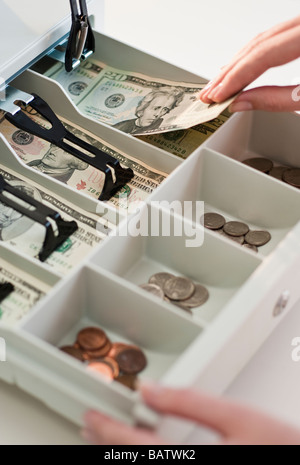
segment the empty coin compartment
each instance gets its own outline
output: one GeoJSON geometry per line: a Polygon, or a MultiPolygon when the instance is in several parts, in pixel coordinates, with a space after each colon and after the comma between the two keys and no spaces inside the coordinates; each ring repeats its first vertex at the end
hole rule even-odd
{"type": "MultiPolygon", "coordinates": [[[[152,275],[159,272],[168,272],[177,276],[184,276],[206,287],[209,293],[209,298],[202,306],[192,309],[192,318],[208,321],[215,317],[225,304],[250,276],[261,262],[261,259],[253,254],[246,254],[234,244],[221,240],[213,234],[207,233],[203,227],[194,225],[180,216],[159,208],[146,206],[144,210],[135,219],[135,223],[139,224],[147,218],[149,222],[151,216],[151,228],[148,235],[145,228],[142,235],[132,236],[133,229],[127,229],[128,224],[119,227],[116,237],[109,237],[91,258],[91,262],[107,271],[115,274],[137,287],[147,282],[152,275]],[[164,236],[163,225],[167,228],[164,236]],[[153,229],[157,223],[158,230],[153,229]],[[170,226],[169,232],[167,226],[168,222],[170,226]]],[[[163,302],[164,306],[174,308],[178,312],[185,312],[171,303],[163,302]]],[[[160,303],[160,297],[153,296],[160,303]]],[[[148,296],[148,291],[140,290],[148,296]]]]}
{"type": "MultiPolygon", "coordinates": [[[[300,168],[300,162],[298,149],[300,142],[300,115],[293,113],[283,113],[256,111],[252,112],[243,112],[232,116],[226,124],[226,127],[222,127],[204,143],[204,145],[240,162],[250,158],[261,157],[271,159],[275,167],[283,165],[289,167],[300,168]]],[[[278,180],[278,181],[295,190],[295,188],[278,180]]],[[[266,174],[264,176],[272,177],[266,174]]]]}
{"type": "MultiPolygon", "coordinates": [[[[168,179],[164,187],[153,194],[152,200],[160,202],[164,201],[176,207],[176,201],[180,200],[179,206],[186,205],[186,209],[191,208],[187,213],[194,221],[199,222],[199,218],[195,218],[195,205],[197,201],[204,201],[204,212],[214,212],[223,215],[226,221],[240,221],[246,223],[251,230],[267,230],[271,235],[271,240],[266,244],[258,248],[258,252],[264,256],[272,252],[291,229],[296,225],[300,218],[299,208],[300,192],[293,188],[286,187],[284,183],[279,183],[274,179],[235,161],[213,150],[202,147],[190,157],[180,169],[175,171],[168,179]]],[[[216,230],[211,232],[223,238],[216,230]]],[[[249,249],[241,247],[244,251],[249,249]]]]}

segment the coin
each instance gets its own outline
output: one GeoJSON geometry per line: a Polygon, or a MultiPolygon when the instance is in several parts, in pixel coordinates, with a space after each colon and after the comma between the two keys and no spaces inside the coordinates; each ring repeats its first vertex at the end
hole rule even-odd
{"type": "Polygon", "coordinates": [[[259,157],[255,157],[257,158],[250,158],[243,161],[243,163],[249,166],[265,173],[268,173],[273,167],[273,163],[270,159],[259,157]]]}
{"type": "Polygon", "coordinates": [[[287,169],[283,174],[283,180],[289,184],[295,187],[299,188],[300,186],[300,169],[298,168],[295,168],[291,169],[287,169]]]}
{"type": "Polygon", "coordinates": [[[115,380],[120,383],[132,390],[136,390],[137,379],[136,375],[124,374],[120,375],[115,379],[115,380]]]}
{"type": "Polygon", "coordinates": [[[172,304],[178,307],[183,310],[192,315],[193,314],[191,309],[188,307],[184,305],[184,302],[186,301],[170,301],[172,304]]]}
{"type": "Polygon", "coordinates": [[[128,347],[121,351],[116,355],[115,359],[118,364],[121,371],[126,374],[136,374],[143,370],[147,366],[147,361],[145,356],[142,350],[136,347],[128,347]]]}
{"type": "Polygon", "coordinates": [[[283,180],[283,174],[288,168],[284,166],[275,166],[277,167],[273,167],[269,173],[269,175],[277,179],[282,180],[283,180]]]}
{"type": "Polygon", "coordinates": [[[249,228],[247,224],[237,221],[231,221],[229,222],[228,222],[224,225],[223,230],[228,235],[237,237],[238,236],[242,236],[246,234],[249,230],[249,228]]]}
{"type": "Polygon", "coordinates": [[[81,361],[84,361],[85,359],[82,350],[76,347],[69,345],[71,346],[64,346],[60,347],[60,350],[77,359],[81,361]]]}
{"type": "Polygon", "coordinates": [[[258,250],[256,246],[255,245],[247,244],[249,243],[244,243],[243,246],[244,247],[252,250],[256,252],[258,252],[258,250]]]}
{"type": "Polygon", "coordinates": [[[155,284],[145,283],[138,286],[150,293],[162,299],[164,298],[164,293],[162,289],[157,285],[155,284]]]}
{"type": "Polygon", "coordinates": [[[209,293],[207,289],[203,285],[199,284],[195,284],[195,291],[191,297],[182,302],[183,306],[189,308],[193,308],[198,307],[202,305],[207,301],[209,297],[209,293]]]}
{"type": "Polygon", "coordinates": [[[223,227],[225,223],[225,218],[221,215],[217,213],[212,212],[206,213],[201,217],[200,221],[204,226],[205,227],[209,229],[215,230],[219,229],[223,227]]]}
{"type": "Polygon", "coordinates": [[[193,282],[189,279],[184,277],[173,277],[165,282],[163,290],[166,296],[172,300],[184,300],[189,298],[193,294],[195,290],[195,286],[193,282]]]}
{"type": "Polygon", "coordinates": [[[131,347],[131,345],[123,343],[113,343],[110,350],[108,354],[108,357],[115,359],[116,355],[121,351],[129,347],[131,347]]]}
{"type": "Polygon", "coordinates": [[[102,348],[107,342],[107,337],[104,331],[97,327],[87,327],[78,332],[77,337],[77,342],[82,349],[87,350],[94,350],[102,348]]]}
{"type": "Polygon", "coordinates": [[[112,346],[112,344],[107,338],[107,341],[105,345],[99,349],[91,350],[87,351],[89,350],[84,351],[84,357],[87,359],[94,359],[104,357],[109,353],[112,346]]]}
{"type": "Polygon", "coordinates": [[[175,276],[171,274],[166,272],[160,272],[155,274],[150,277],[148,282],[151,284],[154,284],[158,286],[162,289],[163,289],[163,286],[166,281],[171,278],[175,276]]]}
{"type": "Polygon", "coordinates": [[[254,230],[248,232],[245,237],[245,240],[248,244],[253,245],[258,247],[259,246],[265,245],[266,243],[270,241],[271,237],[270,233],[268,231],[258,230],[254,230]]]}
{"type": "Polygon", "coordinates": [[[110,380],[113,380],[114,378],[114,371],[112,366],[102,361],[93,361],[89,363],[87,367],[88,369],[96,372],[99,373],[105,377],[110,380]]]}
{"type": "Polygon", "coordinates": [[[234,241],[235,242],[239,243],[241,246],[244,242],[244,237],[246,236],[233,236],[226,233],[222,230],[221,235],[222,235],[229,239],[234,241]]]}

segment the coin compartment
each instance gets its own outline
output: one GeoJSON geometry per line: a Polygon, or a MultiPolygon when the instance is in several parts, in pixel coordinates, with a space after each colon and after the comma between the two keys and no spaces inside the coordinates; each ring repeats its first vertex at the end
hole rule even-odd
{"type": "MultiPolygon", "coordinates": [[[[300,193],[296,189],[291,189],[273,179],[249,168],[213,150],[202,147],[190,157],[180,169],[172,174],[163,188],[153,193],[152,201],[167,202],[172,206],[172,202],[179,200],[183,205],[190,206],[190,211],[187,210],[187,214],[199,223],[199,218],[195,218],[196,207],[194,209],[196,201],[204,201],[204,212],[214,212],[223,215],[226,221],[241,221],[247,224],[251,230],[267,230],[271,235],[271,240],[266,244],[258,248],[258,252],[265,256],[272,252],[300,219],[299,210],[300,193]]],[[[231,240],[219,235],[217,230],[211,232],[231,242],[231,240]]]]}
{"type": "MultiPolygon", "coordinates": [[[[253,254],[246,254],[236,245],[221,240],[213,234],[206,232],[202,226],[197,226],[177,214],[151,205],[151,209],[146,205],[144,209],[134,220],[135,224],[140,224],[146,220],[151,227],[149,231],[144,228],[143,235],[131,236],[133,229],[128,228],[128,223],[119,227],[115,237],[109,237],[91,258],[91,262],[99,267],[120,277],[126,281],[138,286],[147,282],[152,275],[159,272],[168,272],[177,276],[185,276],[203,285],[208,289],[210,297],[203,305],[192,310],[193,318],[208,321],[215,317],[225,304],[251,275],[260,264],[262,260],[253,254]],[[163,225],[170,225],[168,235],[164,235],[163,225]],[[154,236],[153,231],[159,234],[154,236]],[[158,229],[153,229],[156,224],[158,229]],[[180,231],[183,235],[177,235],[180,231]]],[[[163,305],[174,307],[170,302],[163,305]]]]}
{"type": "MultiPolygon", "coordinates": [[[[300,122],[300,118],[298,114],[294,113],[283,113],[256,111],[251,112],[244,112],[234,115],[226,122],[226,126],[222,127],[205,142],[204,145],[225,155],[237,161],[241,162],[248,158],[263,157],[271,159],[275,166],[282,165],[298,168],[300,167],[298,148],[300,141],[300,134],[299,130],[300,122]]],[[[266,174],[263,175],[272,179],[276,182],[280,181],[266,174]]],[[[285,186],[294,189],[294,187],[289,185],[284,182],[281,182],[285,186]]],[[[258,171],[246,166],[247,169],[257,172],[258,171]]]]}
{"type": "MultiPolygon", "coordinates": [[[[159,305],[153,305],[153,301],[144,297],[143,293],[136,292],[115,276],[104,273],[92,266],[86,266],[71,277],[67,283],[57,286],[56,291],[22,322],[21,327],[25,331],[56,347],[71,345],[75,342],[78,331],[85,327],[96,326],[102,328],[112,342],[122,342],[138,345],[144,352],[148,361],[147,367],[137,376],[148,379],[160,379],[169,367],[201,332],[201,327],[194,325],[191,321],[171,312],[162,311],[159,305]],[[160,322],[158,329],[156,321],[160,322]],[[173,328],[170,336],[170,328],[173,328]]],[[[61,359],[70,359],[68,355],[60,352],[61,359]]]]}

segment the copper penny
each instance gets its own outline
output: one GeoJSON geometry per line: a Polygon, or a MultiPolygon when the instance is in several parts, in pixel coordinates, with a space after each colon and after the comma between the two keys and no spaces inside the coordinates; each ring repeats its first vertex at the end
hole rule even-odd
{"type": "Polygon", "coordinates": [[[82,349],[87,350],[94,350],[102,348],[107,342],[107,337],[104,331],[97,327],[87,327],[78,332],[77,337],[77,342],[82,349]]]}
{"type": "Polygon", "coordinates": [[[257,157],[253,158],[250,158],[243,161],[243,164],[247,164],[246,165],[265,173],[269,173],[273,167],[273,162],[269,159],[261,157],[257,157]]]}
{"type": "Polygon", "coordinates": [[[147,366],[147,361],[145,356],[142,350],[136,347],[128,347],[121,351],[117,354],[115,359],[119,366],[121,371],[126,374],[136,374],[143,370],[147,366]]]}
{"type": "Polygon", "coordinates": [[[107,338],[107,341],[105,345],[102,348],[94,350],[84,351],[84,355],[86,359],[94,359],[104,357],[108,354],[112,346],[112,344],[107,338]]]}
{"type": "Polygon", "coordinates": [[[114,378],[114,371],[111,365],[108,364],[102,361],[92,361],[94,362],[90,362],[87,367],[88,369],[96,372],[102,375],[106,378],[110,380],[113,380],[114,378]]]}
{"type": "Polygon", "coordinates": [[[84,361],[84,355],[81,349],[73,346],[62,346],[64,347],[60,347],[60,350],[77,359],[81,361],[84,361]]]}
{"type": "Polygon", "coordinates": [[[132,390],[136,390],[137,377],[136,375],[124,374],[123,375],[119,375],[116,379],[116,381],[122,384],[132,390]]]}
{"type": "Polygon", "coordinates": [[[123,350],[129,348],[127,347],[132,347],[128,344],[124,343],[113,343],[110,350],[108,354],[108,357],[115,358],[118,353],[123,350]]]}

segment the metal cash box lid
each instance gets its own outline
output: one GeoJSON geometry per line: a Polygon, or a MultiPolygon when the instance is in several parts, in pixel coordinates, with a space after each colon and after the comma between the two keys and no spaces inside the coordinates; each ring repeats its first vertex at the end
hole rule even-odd
{"type": "MultiPolygon", "coordinates": [[[[0,0],[1,27],[0,30],[0,90],[20,73],[29,67],[68,36],[71,26],[71,13],[69,0],[0,0]]],[[[87,0],[88,5],[93,0],[87,0]]]]}

